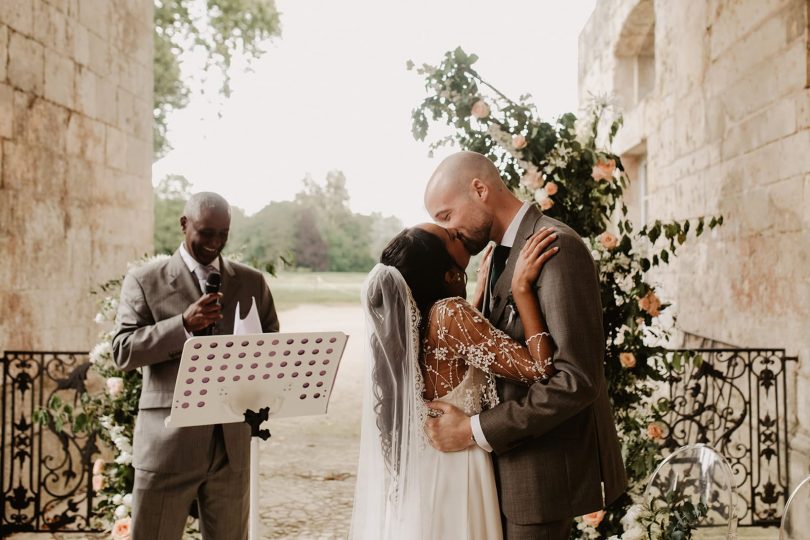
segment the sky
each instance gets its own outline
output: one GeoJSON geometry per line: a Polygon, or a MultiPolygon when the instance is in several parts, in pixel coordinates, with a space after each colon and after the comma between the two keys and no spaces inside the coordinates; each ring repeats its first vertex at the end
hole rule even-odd
{"type": "Polygon", "coordinates": [[[170,174],[181,174],[190,180],[194,191],[215,191],[251,215],[272,201],[293,199],[307,174],[320,183],[333,168],[345,172],[352,211],[363,213],[377,212],[398,217],[408,226],[430,219],[423,205],[423,190],[433,169],[450,148],[428,157],[428,141],[416,142],[411,135],[411,111],[427,96],[420,76],[406,69],[406,62],[438,64],[445,52],[459,46],[481,57],[476,66],[481,75],[509,97],[531,93],[541,117],[549,119],[577,108],[577,39],[595,5],[595,0],[414,0],[276,0],[282,23],[282,35],[266,45],[266,53],[252,63],[250,72],[237,67],[232,76],[233,94],[227,99],[194,94],[188,106],[170,116],[169,137],[173,150],[153,165],[153,183],[170,174]]]}

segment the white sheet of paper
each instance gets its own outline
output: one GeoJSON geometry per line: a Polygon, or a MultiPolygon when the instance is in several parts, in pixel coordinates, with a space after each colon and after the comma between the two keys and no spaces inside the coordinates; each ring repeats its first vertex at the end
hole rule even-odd
{"type": "Polygon", "coordinates": [[[234,321],[233,335],[261,334],[263,331],[258,313],[255,297],[252,297],[252,306],[246,318],[241,320],[240,313],[240,305],[237,303],[235,312],[234,321]]]}

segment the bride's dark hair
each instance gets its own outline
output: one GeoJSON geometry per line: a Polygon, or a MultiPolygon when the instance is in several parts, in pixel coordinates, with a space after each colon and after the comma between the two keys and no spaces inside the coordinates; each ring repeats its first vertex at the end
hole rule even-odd
{"type": "Polygon", "coordinates": [[[442,239],[431,233],[416,227],[404,230],[392,239],[383,251],[379,262],[397,268],[402,275],[410,289],[424,322],[426,322],[428,312],[434,303],[448,295],[445,279],[445,272],[458,267],[446,248],[442,239]]]}
{"type": "MultiPolygon", "coordinates": [[[[382,451],[389,473],[395,480],[399,475],[400,457],[399,453],[402,434],[402,416],[404,412],[401,406],[402,396],[396,392],[410,392],[410,386],[403,383],[406,371],[404,358],[408,347],[406,331],[402,328],[387,328],[391,333],[373,338],[370,344],[373,357],[372,373],[373,391],[375,402],[376,424],[380,432],[382,451]],[[379,340],[384,340],[385,346],[379,340]]],[[[426,322],[429,311],[434,303],[448,295],[444,278],[447,271],[458,266],[447,251],[441,239],[429,232],[418,228],[404,230],[391,240],[382,253],[380,263],[395,267],[403,277],[410,290],[420,313],[421,327],[426,322]]],[[[382,300],[382,295],[371,292],[367,300],[369,310],[374,310],[382,300]]]]}

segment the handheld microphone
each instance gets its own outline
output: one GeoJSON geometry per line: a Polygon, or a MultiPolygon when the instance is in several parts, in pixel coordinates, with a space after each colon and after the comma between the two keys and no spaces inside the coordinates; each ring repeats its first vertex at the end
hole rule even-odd
{"type": "MultiPolygon", "coordinates": [[[[220,289],[221,285],[221,274],[214,271],[209,274],[206,280],[204,288],[206,294],[213,293],[218,293],[220,289]]],[[[214,324],[210,324],[204,331],[204,335],[212,335],[214,326],[214,324]]],[[[215,304],[219,305],[219,300],[217,300],[215,304]]]]}

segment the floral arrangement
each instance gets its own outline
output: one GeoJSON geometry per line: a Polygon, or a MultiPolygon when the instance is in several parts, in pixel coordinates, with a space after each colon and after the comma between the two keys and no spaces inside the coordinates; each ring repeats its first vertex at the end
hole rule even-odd
{"type": "MultiPolygon", "coordinates": [[[[98,343],[94,346],[89,355],[91,365],[88,375],[102,378],[105,382],[101,392],[87,392],[80,395],[80,408],[75,410],[58,400],[50,402],[46,409],[38,411],[37,418],[40,424],[46,425],[52,421],[58,431],[65,425],[71,425],[74,433],[84,432],[97,435],[114,456],[110,462],[100,457],[94,461],[92,473],[92,487],[95,494],[94,525],[109,532],[113,540],[130,540],[132,493],[134,478],[134,470],[132,466],[132,446],[135,421],[142,384],[142,376],[140,370],[125,372],[118,370],[113,360],[112,351],[113,325],[117,311],[123,277],[103,284],[96,293],[101,295],[95,322],[103,327],[98,343]]],[[[145,257],[128,265],[128,271],[164,258],[169,255],[160,255],[152,257],[145,257]]],[[[186,537],[199,537],[191,521],[186,537]]]]}
{"type": "MultiPolygon", "coordinates": [[[[664,347],[675,322],[655,285],[649,281],[648,270],[667,264],[687,238],[702,235],[706,225],[705,220],[663,222],[655,221],[638,228],[629,220],[622,195],[629,182],[620,157],[608,150],[622,122],[607,99],[593,99],[580,118],[568,112],[551,123],[541,121],[527,94],[515,102],[482,78],[473,67],[478,58],[459,49],[446,53],[439,66],[407,64],[424,78],[428,95],[412,114],[414,136],[418,141],[426,139],[431,123],[444,122],[454,133],[430,144],[431,151],[448,144],[487,155],[494,162],[507,186],[522,199],[536,201],[546,214],[567,223],[587,241],[599,266],[606,346],[604,367],[630,485],[630,492],[603,510],[580,518],[572,538],[607,538],[613,535],[637,539],[636,519],[626,519],[648,476],[662,457],[662,442],[667,435],[662,422],[670,403],[652,398],[656,384],[673,364],[696,360],[685,354],[669,354],[664,347]]],[[[665,518],[657,514],[648,517],[666,529],[665,518]]],[[[711,218],[708,228],[720,225],[723,218],[711,218]]]]}

